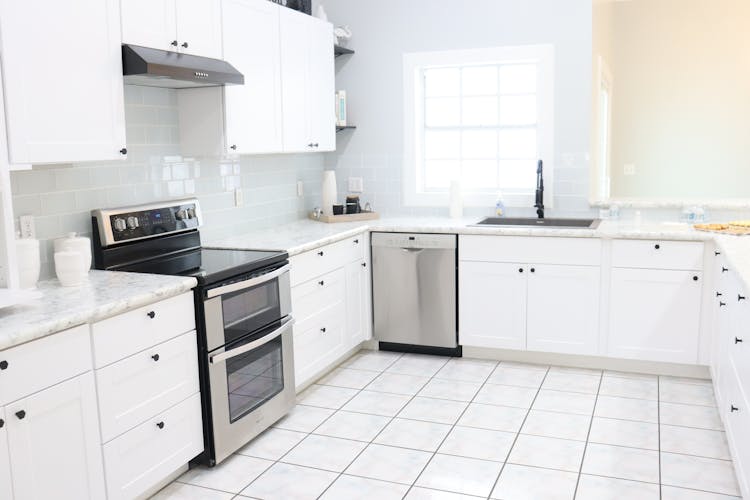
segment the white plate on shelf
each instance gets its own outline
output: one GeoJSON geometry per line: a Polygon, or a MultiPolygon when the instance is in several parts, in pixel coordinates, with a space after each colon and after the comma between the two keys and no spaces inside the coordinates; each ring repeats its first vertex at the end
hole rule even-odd
{"type": "Polygon", "coordinates": [[[26,303],[38,299],[42,297],[42,293],[35,290],[25,290],[0,288],[0,309],[26,303]]]}

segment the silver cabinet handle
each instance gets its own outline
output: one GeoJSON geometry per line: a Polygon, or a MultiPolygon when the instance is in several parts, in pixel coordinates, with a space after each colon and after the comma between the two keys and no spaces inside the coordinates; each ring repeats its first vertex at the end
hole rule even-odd
{"type": "Polygon", "coordinates": [[[253,287],[270,281],[289,271],[291,265],[287,264],[269,273],[253,278],[213,289],[207,291],[207,298],[211,298],[237,291],[253,287]]]}
{"type": "Polygon", "coordinates": [[[294,323],[294,319],[289,319],[288,321],[276,330],[257,340],[228,351],[209,357],[210,363],[214,364],[222,362],[252,350],[262,346],[270,342],[278,337],[291,328],[294,323]]]}

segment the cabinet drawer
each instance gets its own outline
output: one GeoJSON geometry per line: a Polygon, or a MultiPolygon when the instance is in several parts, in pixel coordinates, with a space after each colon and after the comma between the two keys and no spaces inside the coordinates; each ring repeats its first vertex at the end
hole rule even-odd
{"type": "Polygon", "coordinates": [[[105,443],[157,414],[164,411],[193,394],[199,392],[196,333],[193,331],[108,366],[96,372],[102,440],[105,443]]]}
{"type": "Polygon", "coordinates": [[[189,292],[123,314],[92,324],[92,338],[95,368],[100,368],[177,336],[195,329],[193,293],[189,292]]]}
{"type": "Polygon", "coordinates": [[[726,401],[719,411],[723,418],[737,478],[744,498],[750,493],[750,406],[748,406],[747,392],[748,386],[742,387],[732,364],[728,363],[727,370],[728,374],[725,381],[726,401]]]}
{"type": "Polygon", "coordinates": [[[596,266],[601,264],[601,241],[596,238],[523,237],[509,236],[489,236],[467,235],[459,237],[459,260],[464,261],[499,262],[511,262],[535,264],[586,265],[596,266]]]}
{"type": "Polygon", "coordinates": [[[294,327],[295,382],[298,387],[306,383],[313,376],[325,368],[344,352],[344,340],[345,310],[343,301],[322,311],[303,322],[297,323],[294,327]]]}
{"type": "Polygon", "coordinates": [[[109,499],[132,499],[141,496],[200,453],[203,449],[203,442],[200,395],[196,394],[186,400],[103,446],[105,471],[109,499]]]}
{"type": "Polygon", "coordinates": [[[367,240],[365,233],[294,256],[290,259],[291,265],[290,278],[292,287],[294,286],[342,267],[347,263],[358,260],[364,257],[367,240]]]}
{"type": "Polygon", "coordinates": [[[342,268],[330,273],[320,276],[296,286],[292,290],[292,305],[293,315],[298,323],[303,322],[321,311],[345,299],[345,270],[342,268]]]}
{"type": "Polygon", "coordinates": [[[0,383],[0,406],[22,398],[85,372],[91,369],[91,354],[88,325],[81,326],[55,334],[0,352],[0,368],[0,383]]]}
{"type": "Polygon", "coordinates": [[[699,270],[703,269],[704,246],[703,242],[688,242],[645,240],[613,240],[612,245],[612,267],[655,269],[691,270],[699,270]]]}

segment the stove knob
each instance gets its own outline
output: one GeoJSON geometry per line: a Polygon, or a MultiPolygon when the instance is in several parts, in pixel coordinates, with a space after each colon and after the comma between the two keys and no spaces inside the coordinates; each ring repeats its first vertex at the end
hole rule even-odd
{"type": "Polygon", "coordinates": [[[120,232],[124,231],[127,227],[126,222],[124,219],[120,218],[116,218],[113,222],[113,227],[115,231],[120,232]]]}
{"type": "Polygon", "coordinates": [[[175,214],[175,218],[178,220],[184,220],[188,215],[186,210],[184,209],[179,209],[175,214]]]}
{"type": "Polygon", "coordinates": [[[131,230],[135,229],[139,227],[139,221],[137,217],[129,216],[131,217],[128,217],[126,222],[127,226],[127,228],[131,230]]]}
{"type": "Polygon", "coordinates": [[[192,207],[187,209],[187,215],[188,219],[191,219],[196,218],[196,213],[194,208],[192,207]]]}

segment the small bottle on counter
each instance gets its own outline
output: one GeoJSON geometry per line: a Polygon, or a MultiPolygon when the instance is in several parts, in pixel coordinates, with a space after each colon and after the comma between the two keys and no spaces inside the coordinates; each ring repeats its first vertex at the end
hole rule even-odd
{"type": "Polygon", "coordinates": [[[505,215],[505,207],[504,203],[502,199],[502,193],[498,191],[495,207],[495,212],[498,217],[501,217],[505,215]]]}

